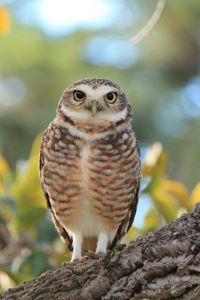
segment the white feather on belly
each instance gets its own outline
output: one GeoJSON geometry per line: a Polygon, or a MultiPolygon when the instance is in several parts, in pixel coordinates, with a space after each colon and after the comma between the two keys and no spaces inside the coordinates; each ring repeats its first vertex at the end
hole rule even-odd
{"type": "Polygon", "coordinates": [[[80,202],[80,207],[78,207],[79,210],[78,217],[73,225],[73,227],[72,231],[79,232],[84,237],[98,237],[99,233],[104,230],[105,230],[103,226],[95,214],[95,213],[92,207],[91,199],[89,199],[90,194],[89,185],[88,163],[88,159],[90,151],[90,143],[86,143],[83,148],[81,152],[81,169],[80,180],[82,188],[82,191],[80,197],[79,204],[80,202]]]}

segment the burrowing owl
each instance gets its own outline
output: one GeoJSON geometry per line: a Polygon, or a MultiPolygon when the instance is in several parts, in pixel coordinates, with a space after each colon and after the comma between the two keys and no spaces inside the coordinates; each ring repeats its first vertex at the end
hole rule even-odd
{"type": "Polygon", "coordinates": [[[105,252],[108,248],[112,248],[127,232],[131,226],[136,212],[141,168],[139,151],[134,133],[131,126],[131,108],[126,95],[119,86],[107,79],[83,79],[76,82],[65,90],[58,104],[56,117],[50,124],[44,133],[41,145],[40,162],[40,177],[43,190],[47,200],[47,204],[53,221],[57,230],[64,241],[73,252],[72,261],[81,257],[82,250],[87,249],[96,250],[96,253],[105,252]]]}

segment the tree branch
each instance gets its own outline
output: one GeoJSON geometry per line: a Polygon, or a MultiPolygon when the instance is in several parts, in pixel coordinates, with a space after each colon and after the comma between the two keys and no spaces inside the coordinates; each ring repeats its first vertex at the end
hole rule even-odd
{"type": "Polygon", "coordinates": [[[162,14],[164,10],[166,3],[167,0],[158,0],[156,8],[152,16],[148,22],[143,28],[141,31],[140,31],[135,35],[131,38],[131,40],[134,44],[138,44],[151,32],[158,22],[159,21],[162,14]]]}
{"type": "Polygon", "coordinates": [[[150,233],[145,236],[139,238],[128,246],[121,245],[116,249],[114,253],[108,252],[106,256],[100,258],[95,256],[83,259],[73,263],[66,263],[61,267],[56,268],[43,274],[39,277],[33,280],[23,283],[16,288],[10,289],[0,296],[0,299],[11,300],[16,300],[63,299],[78,300],[89,299],[130,299],[134,300],[149,299],[173,299],[196,300],[200,299],[200,203],[196,207],[191,214],[183,214],[182,217],[157,231],[150,233]]]}

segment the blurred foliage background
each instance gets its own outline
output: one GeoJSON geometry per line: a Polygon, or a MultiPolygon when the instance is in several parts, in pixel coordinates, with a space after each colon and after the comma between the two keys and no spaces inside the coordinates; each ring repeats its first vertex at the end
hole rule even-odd
{"type": "Polygon", "coordinates": [[[35,0],[31,1],[19,0],[0,1],[0,218],[0,290],[4,290],[28,279],[33,278],[49,268],[69,259],[69,254],[58,237],[47,213],[45,201],[40,188],[38,177],[38,156],[41,132],[55,116],[55,107],[62,92],[67,85],[80,78],[87,77],[101,77],[113,79],[126,91],[132,104],[134,114],[133,125],[142,150],[143,176],[139,207],[134,225],[125,239],[129,241],[140,235],[160,227],[164,224],[191,210],[195,203],[200,200],[199,166],[200,135],[200,2],[195,0],[168,0],[165,11],[155,29],[137,47],[130,43],[130,38],[142,28],[154,11],[157,1],[133,0],[75,0],[71,1],[35,0]]]}

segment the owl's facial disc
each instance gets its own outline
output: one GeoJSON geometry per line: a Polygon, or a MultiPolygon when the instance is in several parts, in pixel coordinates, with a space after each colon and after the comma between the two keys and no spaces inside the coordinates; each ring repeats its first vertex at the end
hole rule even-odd
{"type": "Polygon", "coordinates": [[[75,103],[74,103],[79,110],[85,110],[90,112],[92,117],[94,117],[100,112],[108,111],[112,111],[119,110],[117,106],[114,107],[115,102],[117,102],[118,98],[117,90],[116,88],[104,85],[100,86],[93,86],[85,85],[81,84],[81,85],[76,86],[77,89],[73,91],[73,100],[75,100],[75,103]],[[78,101],[78,106],[77,104],[78,101]]]}
{"type": "MultiPolygon", "coordinates": [[[[128,102],[125,93],[119,88],[113,84],[103,84],[101,81],[101,84],[92,84],[96,80],[92,80],[88,83],[82,82],[76,83],[65,90],[63,95],[59,104],[59,108],[65,115],[69,117],[73,120],[87,120],[90,122],[98,122],[105,121],[114,122],[125,118],[128,112],[127,107],[128,102]]],[[[97,80],[97,82],[101,80],[97,80]]]]}

